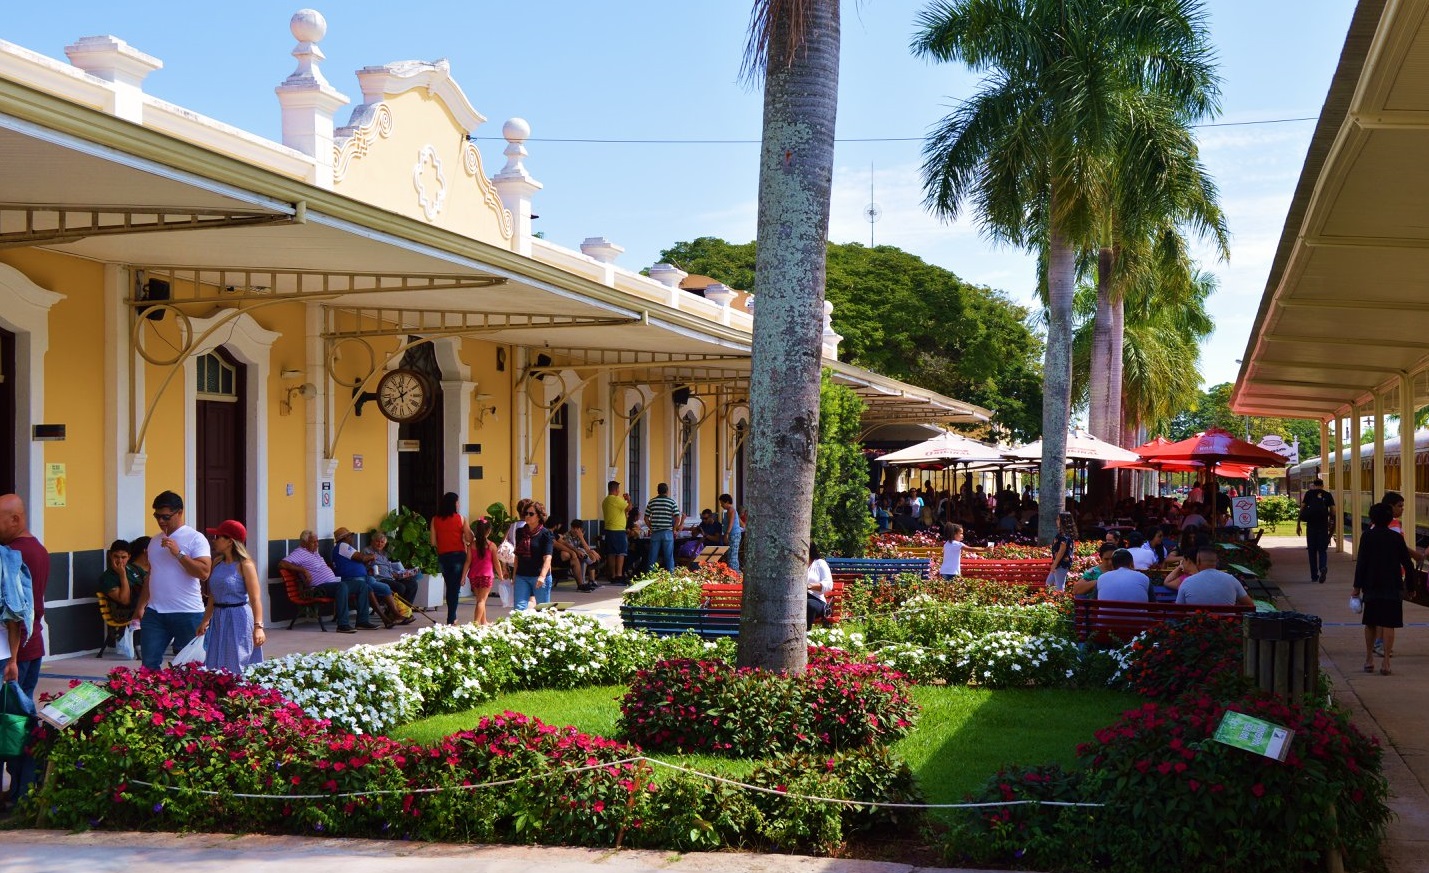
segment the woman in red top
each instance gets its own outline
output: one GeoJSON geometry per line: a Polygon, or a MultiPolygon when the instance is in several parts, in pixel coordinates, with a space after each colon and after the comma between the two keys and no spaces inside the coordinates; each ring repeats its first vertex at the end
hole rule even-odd
{"type": "Polygon", "coordinates": [[[457,608],[463,580],[467,573],[470,549],[473,537],[462,516],[458,513],[459,497],[455,492],[448,492],[443,495],[438,513],[432,518],[430,526],[430,541],[438,554],[438,559],[445,585],[448,624],[457,624],[457,608]]]}

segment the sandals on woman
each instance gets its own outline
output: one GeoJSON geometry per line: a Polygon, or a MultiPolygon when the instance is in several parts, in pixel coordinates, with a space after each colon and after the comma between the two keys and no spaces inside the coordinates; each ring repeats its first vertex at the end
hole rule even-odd
{"type": "Polygon", "coordinates": [[[1390,666],[1391,654],[1385,654],[1383,664],[1379,671],[1381,675],[1386,676],[1393,675],[1390,666]]]}

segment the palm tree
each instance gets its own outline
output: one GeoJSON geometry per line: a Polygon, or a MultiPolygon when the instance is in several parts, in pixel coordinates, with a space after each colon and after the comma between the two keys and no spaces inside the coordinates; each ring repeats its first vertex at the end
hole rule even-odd
{"type": "Polygon", "coordinates": [[[1155,98],[1143,101],[1144,110],[1136,114],[1116,157],[1112,179],[1114,200],[1106,218],[1097,260],[1097,292],[1090,377],[1089,430],[1098,437],[1117,444],[1124,443],[1121,430],[1123,311],[1126,285],[1144,280],[1135,273],[1147,269],[1174,278],[1184,268],[1182,228],[1215,241],[1222,261],[1229,258],[1228,233],[1214,184],[1200,161],[1191,123],[1213,110],[1217,93],[1213,75],[1206,83],[1207,92],[1189,106],[1177,106],[1155,98]]]}
{"type": "MultiPolygon", "coordinates": [[[[1066,433],[1071,416],[1072,309],[1077,249],[1095,244],[1113,201],[1112,165],[1139,113],[1153,100],[1192,106],[1205,94],[1208,70],[1200,5],[1192,0],[938,0],[921,13],[913,51],[941,61],[959,61],[988,74],[974,95],[936,126],[924,148],[923,172],[927,206],[940,217],[955,220],[965,202],[972,201],[985,233],[996,242],[1029,247],[1044,239],[1047,272],[1048,325],[1044,372],[1042,483],[1060,483],[1064,478],[1066,433]]],[[[1039,533],[1044,542],[1053,538],[1057,512],[1044,501],[1039,533]]]]}
{"type": "Polygon", "coordinates": [[[834,147],[840,43],[839,0],[755,0],[744,72],[765,86],[759,185],[754,322],[750,391],[751,431],[747,442],[749,527],[744,539],[748,546],[738,659],[739,665],[802,672],[807,662],[805,573],[807,562],[818,429],[823,306],[834,147]]]}

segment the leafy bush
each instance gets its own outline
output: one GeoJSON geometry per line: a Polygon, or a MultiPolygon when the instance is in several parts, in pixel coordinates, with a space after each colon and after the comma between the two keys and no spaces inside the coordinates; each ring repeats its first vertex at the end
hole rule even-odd
{"type": "Polygon", "coordinates": [[[1073,684],[1080,659],[1076,644],[1060,637],[1038,637],[1014,631],[998,631],[977,638],[964,647],[953,666],[956,676],[966,676],[962,681],[992,688],[1037,686],[1042,687],[1058,687],[1073,684]]]}
{"type": "Polygon", "coordinates": [[[897,610],[885,617],[871,617],[866,624],[866,634],[871,646],[883,642],[908,642],[932,647],[960,632],[978,636],[1003,630],[1010,630],[1032,635],[1072,638],[1073,633],[1070,601],[1065,598],[1037,603],[1007,605],[980,603],[971,598],[952,602],[940,601],[928,595],[919,595],[904,601],[897,610]]]}
{"type": "Polygon", "coordinates": [[[696,568],[686,568],[678,567],[671,571],[656,567],[643,574],[637,583],[627,588],[622,596],[622,602],[627,605],[637,606],[694,608],[702,605],[701,586],[706,583],[742,584],[742,574],[722,564],[709,563],[696,568]]]}
{"type": "Polygon", "coordinates": [[[429,524],[426,518],[407,507],[403,506],[388,512],[377,526],[390,536],[387,551],[392,560],[402,562],[406,567],[417,569],[426,574],[439,574],[439,566],[435,547],[431,545],[429,524]]]}
{"type": "MultiPolygon", "coordinates": [[[[752,792],[632,760],[638,749],[508,712],[427,747],[338,730],[325,720],[312,718],[271,690],[249,685],[229,674],[186,669],[138,673],[119,668],[105,683],[113,696],[67,730],[41,729],[37,753],[50,763],[44,781],[16,813],[16,820],[32,825],[44,809],[47,827],[234,831],[377,838],[612,846],[619,840],[626,846],[683,850],[752,846],[782,851],[834,849],[847,833],[889,822],[896,816],[855,806],[838,806],[752,792]],[[479,785],[508,780],[513,782],[491,790],[479,785]]],[[[908,768],[879,748],[816,756],[794,756],[772,760],[755,771],[754,784],[815,795],[877,801],[912,802],[918,797],[908,768]]]]}
{"type": "Polygon", "coordinates": [[[1242,647],[1241,620],[1237,617],[1197,614],[1154,626],[1136,637],[1125,647],[1120,679],[1129,690],[1153,700],[1171,701],[1188,692],[1211,693],[1223,698],[1236,697],[1245,682],[1241,675],[1242,647]]]}
{"type": "Polygon", "coordinates": [[[314,653],[299,653],[254,665],[246,673],[249,682],[272,689],[313,717],[328,720],[340,727],[361,734],[380,734],[392,726],[419,717],[424,705],[423,686],[406,682],[400,660],[386,647],[356,646],[346,652],[331,650],[314,653]]]}
{"type": "Polygon", "coordinates": [[[734,756],[764,756],[774,751],[829,751],[889,742],[907,733],[917,712],[900,675],[884,667],[831,652],[812,654],[805,674],[790,676],[745,668],[737,669],[723,661],[669,660],[637,672],[622,702],[619,726],[624,736],[648,749],[685,752],[703,751],[734,756]]]}
{"type": "Polygon", "coordinates": [[[1285,495],[1273,495],[1257,499],[1257,516],[1260,523],[1268,525],[1273,525],[1286,521],[1291,521],[1298,518],[1299,506],[1293,498],[1285,495]]]}

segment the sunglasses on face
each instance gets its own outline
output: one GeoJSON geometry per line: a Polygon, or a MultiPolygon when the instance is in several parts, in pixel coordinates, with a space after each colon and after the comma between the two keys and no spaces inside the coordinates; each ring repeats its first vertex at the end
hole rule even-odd
{"type": "Polygon", "coordinates": [[[538,513],[533,511],[529,511],[525,513],[525,517],[538,517],[538,513]]]}
{"type": "Polygon", "coordinates": [[[167,522],[174,517],[178,513],[170,513],[164,514],[154,511],[153,516],[158,522],[167,522]]]}

